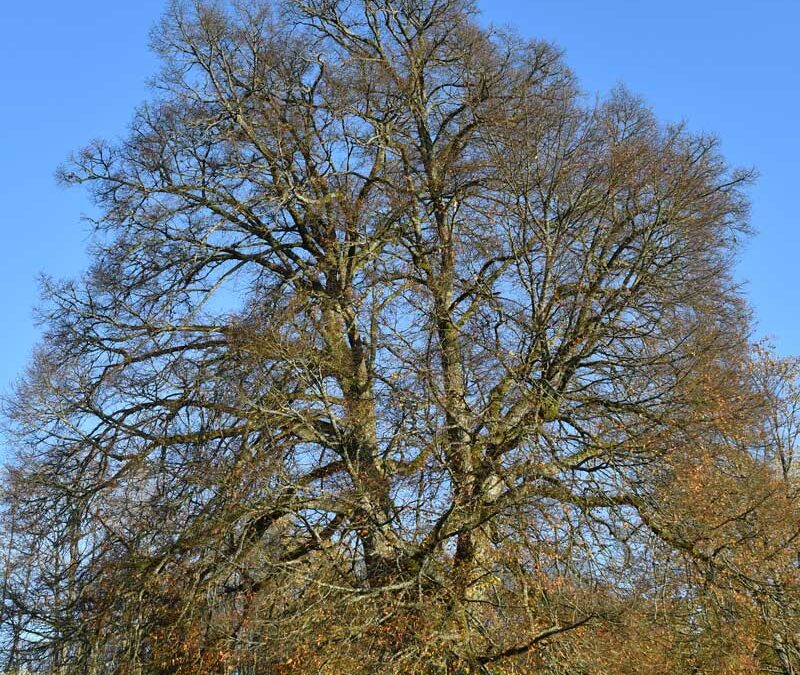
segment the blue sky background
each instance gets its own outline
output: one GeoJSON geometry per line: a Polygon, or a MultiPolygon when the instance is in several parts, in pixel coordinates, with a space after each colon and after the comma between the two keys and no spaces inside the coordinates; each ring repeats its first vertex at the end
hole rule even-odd
{"type": "MultiPolygon", "coordinates": [[[[601,95],[620,82],[646,99],[663,121],[686,120],[692,129],[717,132],[732,164],[757,167],[761,177],[751,192],[756,236],[746,244],[738,270],[755,310],[758,334],[771,336],[782,354],[800,353],[800,304],[797,275],[800,234],[795,198],[798,192],[800,145],[800,52],[796,46],[800,19],[800,2],[793,0],[679,0],[648,2],[638,0],[482,0],[485,20],[516,26],[522,34],[547,39],[560,45],[587,93],[601,95]]],[[[85,267],[89,230],[79,217],[92,209],[84,192],[56,187],[52,172],[70,153],[95,137],[112,138],[123,135],[134,107],[147,96],[145,81],[158,67],[147,47],[149,30],[165,8],[165,0],[73,0],[40,0],[36,2],[0,2],[0,232],[3,252],[0,261],[0,392],[22,371],[38,336],[31,315],[38,296],[37,273],[74,277],[85,267]]]]}

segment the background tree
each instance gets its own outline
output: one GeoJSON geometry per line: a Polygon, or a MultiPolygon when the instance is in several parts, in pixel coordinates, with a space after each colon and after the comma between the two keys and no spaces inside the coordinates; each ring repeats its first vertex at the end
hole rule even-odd
{"type": "Polygon", "coordinates": [[[80,281],[45,282],[44,341],[7,411],[19,456],[8,472],[6,504],[11,529],[5,591],[11,667],[67,673],[256,673],[753,672],[772,665],[793,673],[770,626],[772,607],[790,607],[796,594],[796,500],[772,462],[776,440],[765,433],[783,396],[757,376],[745,305],[730,275],[736,238],[746,230],[745,172],[728,169],[711,138],[659,123],[642,103],[622,89],[596,105],[587,105],[554,46],[479,26],[466,0],[298,0],[284,3],[174,3],[153,36],[164,67],[122,142],[93,142],[61,172],[66,184],[88,184],[99,206],[92,266],[80,281]],[[622,644],[632,663],[610,656],[622,644]]]}

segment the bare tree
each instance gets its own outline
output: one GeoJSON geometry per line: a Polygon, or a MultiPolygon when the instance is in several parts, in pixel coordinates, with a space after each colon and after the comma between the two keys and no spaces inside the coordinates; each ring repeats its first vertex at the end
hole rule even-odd
{"type": "Polygon", "coordinates": [[[92,143],[61,171],[66,184],[88,184],[99,206],[92,266],[80,281],[45,282],[44,342],[7,412],[20,456],[7,482],[17,512],[27,519],[15,569],[28,571],[11,616],[30,623],[13,638],[27,668],[69,673],[601,672],[603,634],[637,616],[641,627],[689,636],[680,669],[702,657],[698,644],[747,612],[709,600],[716,590],[766,598],[782,555],[795,544],[764,526],[776,503],[773,475],[756,450],[770,409],[752,377],[747,309],[730,275],[737,237],[747,230],[743,186],[750,174],[728,168],[712,138],[660,123],[640,101],[622,89],[589,106],[554,46],[478,25],[468,0],[298,0],[268,3],[174,3],[153,37],[163,64],[152,99],[138,110],[125,141],[92,143]]]}

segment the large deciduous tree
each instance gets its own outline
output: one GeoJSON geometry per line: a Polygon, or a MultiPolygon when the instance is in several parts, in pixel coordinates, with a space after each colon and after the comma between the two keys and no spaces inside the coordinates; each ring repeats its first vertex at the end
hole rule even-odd
{"type": "Polygon", "coordinates": [[[123,141],[92,143],[61,171],[65,183],[88,185],[98,204],[92,266],[79,281],[45,282],[44,340],[7,410],[17,452],[5,483],[2,632],[8,668],[57,673],[531,673],[798,672],[796,622],[797,486],[792,465],[794,368],[750,346],[747,308],[730,275],[737,237],[747,230],[742,186],[750,176],[725,165],[714,139],[658,122],[640,101],[621,89],[595,105],[585,101],[555,47],[480,25],[469,0],[278,0],[270,3],[174,3],[153,37],[164,66],[123,141]]]}

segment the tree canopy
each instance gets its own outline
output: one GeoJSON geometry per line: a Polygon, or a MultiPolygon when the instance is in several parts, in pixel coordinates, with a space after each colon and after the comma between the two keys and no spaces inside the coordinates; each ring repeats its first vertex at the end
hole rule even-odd
{"type": "Polygon", "coordinates": [[[469,0],[285,0],[220,3],[174,2],[152,36],[163,66],[122,141],[94,141],[60,171],[64,183],[87,185],[98,206],[90,269],[78,280],[46,280],[41,318],[46,333],[26,375],[6,405],[8,436],[15,450],[2,490],[3,546],[1,638],[7,672],[142,674],[445,673],[797,673],[800,506],[793,454],[797,434],[798,364],[752,342],[749,309],[732,275],[737,243],[747,232],[746,172],[729,168],[712,137],[660,122],[641,100],[620,88],[598,103],[586,100],[556,47],[481,24],[469,0]]]}

